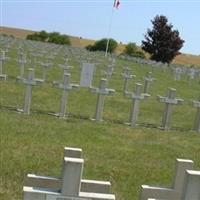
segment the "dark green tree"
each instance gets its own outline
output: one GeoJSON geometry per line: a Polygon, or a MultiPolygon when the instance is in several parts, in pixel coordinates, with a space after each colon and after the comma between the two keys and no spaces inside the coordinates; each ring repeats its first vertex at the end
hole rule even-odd
{"type": "Polygon", "coordinates": [[[46,41],[48,39],[49,35],[46,31],[43,30],[39,32],[38,36],[40,37],[41,41],[46,41]]]}
{"type": "Polygon", "coordinates": [[[153,26],[152,30],[148,29],[146,34],[145,36],[145,40],[142,41],[142,49],[147,52],[151,55],[151,59],[156,61],[160,61],[164,63],[170,63],[174,58],[176,56],[180,54],[179,50],[183,47],[184,40],[180,38],[178,30],[173,30],[173,25],[168,23],[168,19],[164,16],[163,15],[159,16],[158,15],[151,21],[153,25],[153,26]]]}
{"type": "MultiPolygon", "coordinates": [[[[107,41],[107,39],[106,38],[96,41],[94,45],[89,45],[85,48],[88,50],[93,51],[106,51],[107,41]]],[[[111,38],[109,39],[108,52],[113,53],[116,48],[118,44],[117,43],[114,39],[111,38]]]]}

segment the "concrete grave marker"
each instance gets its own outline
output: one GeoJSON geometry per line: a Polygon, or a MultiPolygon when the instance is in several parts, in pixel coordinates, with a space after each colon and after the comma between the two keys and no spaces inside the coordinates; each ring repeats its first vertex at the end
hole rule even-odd
{"type": "Polygon", "coordinates": [[[21,80],[24,79],[24,74],[25,66],[26,62],[27,64],[26,55],[22,53],[23,54],[19,54],[21,55],[19,60],[18,60],[20,67],[20,74],[17,78],[17,80],[21,80]]]}
{"type": "Polygon", "coordinates": [[[167,93],[167,97],[163,97],[158,95],[157,98],[159,102],[164,103],[166,104],[164,114],[162,120],[161,129],[168,130],[170,129],[170,126],[172,114],[172,107],[175,105],[179,105],[183,103],[183,100],[181,99],[175,98],[176,93],[176,89],[172,88],[169,88],[167,93]]]}
{"type": "Polygon", "coordinates": [[[107,82],[109,82],[105,79],[101,79],[99,88],[93,88],[95,87],[90,88],[91,92],[98,94],[98,98],[96,108],[95,118],[94,120],[98,121],[96,122],[101,122],[102,120],[102,116],[104,105],[105,97],[107,96],[114,95],[115,91],[116,90],[106,88],[107,86],[107,82]]]}
{"type": "Polygon", "coordinates": [[[26,90],[24,105],[24,107],[21,111],[21,109],[18,109],[19,112],[22,112],[29,115],[30,114],[30,110],[32,95],[32,87],[37,85],[41,85],[42,81],[41,83],[38,79],[35,79],[34,69],[31,68],[27,71],[29,71],[28,75],[28,79],[22,79],[22,83],[23,83],[27,85],[26,90]]]}
{"type": "Polygon", "coordinates": [[[124,85],[123,90],[125,95],[126,93],[127,91],[128,93],[128,85],[130,80],[134,78],[136,78],[136,76],[132,74],[131,75],[131,71],[130,68],[126,67],[128,68],[125,68],[123,73],[122,74],[123,78],[124,76],[124,85]]]}
{"type": "Polygon", "coordinates": [[[192,170],[193,168],[193,162],[192,160],[176,159],[176,174],[174,179],[174,183],[172,187],[168,188],[158,187],[154,187],[147,185],[142,185],[141,193],[140,196],[140,200],[147,200],[151,199],[162,200],[182,200],[181,197],[183,193],[185,185],[186,171],[187,170],[192,170]]]}
{"type": "Polygon", "coordinates": [[[95,70],[95,65],[93,64],[84,62],[83,64],[82,62],[81,69],[81,73],[80,86],[83,87],[91,87],[92,85],[93,77],[95,70]]]}
{"type": "Polygon", "coordinates": [[[42,80],[45,81],[46,80],[47,70],[51,68],[52,67],[52,63],[48,62],[44,63],[42,62],[38,63],[40,64],[41,67],[42,65],[42,80]]]}
{"type": "Polygon", "coordinates": [[[55,87],[63,90],[62,96],[61,103],[60,113],[57,115],[61,118],[65,118],[66,116],[65,117],[66,109],[67,105],[68,93],[73,90],[77,90],[79,87],[79,85],[75,84],[71,84],[70,81],[71,75],[69,74],[64,74],[64,83],[53,82],[53,86],[55,87]]]}
{"type": "Polygon", "coordinates": [[[83,166],[84,162],[81,156],[82,150],[75,148],[65,148],[62,171],[61,175],[61,179],[57,178],[47,177],[30,174],[27,176],[23,190],[24,194],[24,200],[83,200],[115,200],[115,195],[110,194],[110,189],[111,185],[110,182],[99,181],[82,179],[83,166]]]}
{"type": "Polygon", "coordinates": [[[6,80],[7,76],[4,72],[3,68],[5,63],[9,58],[5,56],[7,55],[5,54],[6,52],[5,51],[1,51],[0,58],[0,79],[6,80]]]}
{"type": "Polygon", "coordinates": [[[109,65],[104,73],[106,75],[106,79],[109,80],[110,80],[114,72],[114,65],[109,65]]]}
{"type": "Polygon", "coordinates": [[[131,127],[135,127],[136,125],[137,120],[139,113],[140,101],[144,99],[145,97],[149,97],[151,95],[146,94],[142,94],[142,84],[137,83],[136,86],[134,93],[130,93],[129,91],[126,95],[128,98],[132,99],[132,108],[130,116],[130,121],[129,119],[131,127]]]}
{"type": "Polygon", "coordinates": [[[194,130],[197,130],[195,131],[200,132],[200,96],[198,101],[193,101],[193,106],[197,108],[196,117],[195,116],[194,130]]]}
{"type": "Polygon", "coordinates": [[[152,77],[152,72],[148,72],[144,78],[144,93],[148,94],[149,92],[150,84],[156,79],[152,77]]]}
{"type": "Polygon", "coordinates": [[[177,67],[173,69],[174,77],[175,80],[177,81],[181,80],[182,69],[179,67],[177,67]]]}
{"type": "Polygon", "coordinates": [[[188,170],[186,172],[184,186],[181,200],[199,200],[200,198],[200,171],[188,170]]]}

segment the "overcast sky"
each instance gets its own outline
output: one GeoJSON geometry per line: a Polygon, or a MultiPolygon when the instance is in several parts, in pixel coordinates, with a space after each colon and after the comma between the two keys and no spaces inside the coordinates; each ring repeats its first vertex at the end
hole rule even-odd
{"type": "MultiPolygon", "coordinates": [[[[109,28],[109,24],[110,24],[114,0],[57,0],[51,1],[39,0],[0,0],[1,6],[0,14],[1,18],[1,26],[6,26],[11,27],[28,29],[38,31],[42,30],[51,31],[58,31],[58,32],[70,35],[93,39],[100,39],[108,36],[109,28]]],[[[200,0],[151,0],[120,0],[121,3],[119,9],[114,9],[111,27],[110,36],[118,41],[125,43],[134,42],[139,46],[148,28],[151,28],[151,20],[157,15],[165,15],[174,26],[174,28],[179,30],[181,36],[185,41],[184,47],[182,48],[181,52],[200,55],[200,0]]]]}

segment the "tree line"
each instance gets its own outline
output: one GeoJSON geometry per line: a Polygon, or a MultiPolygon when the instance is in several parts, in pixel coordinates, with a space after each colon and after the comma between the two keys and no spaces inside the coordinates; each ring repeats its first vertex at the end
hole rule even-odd
{"type": "Polygon", "coordinates": [[[63,45],[70,45],[70,41],[69,36],[64,34],[60,34],[59,32],[53,32],[49,33],[43,30],[44,31],[36,32],[32,34],[27,35],[26,39],[31,40],[46,42],[58,44],[63,45]]]}
{"type": "MultiPolygon", "coordinates": [[[[149,55],[150,59],[160,62],[166,63],[170,63],[174,58],[176,56],[180,54],[179,50],[183,47],[184,41],[180,36],[178,30],[173,30],[173,24],[169,23],[167,17],[162,15],[158,15],[151,21],[153,26],[152,29],[147,29],[147,33],[146,33],[142,42],[141,48],[138,48],[135,43],[131,42],[126,45],[124,51],[121,53],[129,56],[145,58],[146,53],[149,55]]],[[[27,36],[27,39],[32,40],[61,44],[70,45],[70,38],[66,35],[62,35],[57,32],[48,33],[45,31],[40,31],[42,32],[32,34],[27,36]]],[[[93,45],[89,45],[84,48],[90,51],[105,51],[106,49],[108,38],[103,38],[103,39],[96,41],[93,45]]],[[[112,53],[115,51],[118,45],[118,42],[111,38],[109,39],[108,52],[112,53]]]]}

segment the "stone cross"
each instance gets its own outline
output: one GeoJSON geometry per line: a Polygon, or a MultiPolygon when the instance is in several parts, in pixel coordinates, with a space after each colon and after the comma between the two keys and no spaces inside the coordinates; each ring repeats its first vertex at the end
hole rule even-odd
{"type": "Polygon", "coordinates": [[[36,67],[37,61],[39,55],[35,53],[31,53],[31,60],[32,66],[35,70],[36,67]]]}
{"type": "Polygon", "coordinates": [[[57,115],[61,118],[65,118],[66,109],[67,105],[68,93],[73,90],[77,90],[79,87],[79,85],[75,84],[71,84],[70,81],[71,75],[69,74],[64,74],[64,83],[59,83],[54,81],[53,84],[54,87],[58,88],[63,90],[61,102],[60,113],[57,115]]]}
{"type": "Polygon", "coordinates": [[[184,187],[182,195],[181,200],[199,200],[200,198],[200,171],[188,170],[186,170],[185,180],[184,187]]]}
{"type": "Polygon", "coordinates": [[[193,106],[197,108],[197,113],[196,114],[194,126],[194,130],[197,130],[195,131],[200,132],[200,96],[198,101],[193,101],[193,106]]]}
{"type": "Polygon", "coordinates": [[[124,69],[124,73],[122,73],[122,75],[124,78],[124,86],[123,90],[125,94],[126,94],[126,93],[128,90],[128,85],[130,80],[134,78],[136,78],[136,76],[132,74],[131,73],[130,67],[129,69],[128,67],[124,69]]]}
{"type": "Polygon", "coordinates": [[[25,100],[24,105],[24,109],[22,110],[18,109],[18,111],[22,112],[29,115],[30,113],[31,100],[32,96],[32,87],[38,85],[42,84],[41,83],[38,79],[35,79],[34,69],[31,68],[27,71],[29,71],[28,75],[28,79],[22,79],[22,83],[26,84],[27,85],[26,89],[25,100]]]}
{"type": "Polygon", "coordinates": [[[152,77],[152,72],[148,72],[144,78],[144,93],[148,94],[150,85],[150,84],[156,79],[152,77]]]}
{"type": "Polygon", "coordinates": [[[18,61],[20,65],[20,74],[17,78],[17,80],[21,80],[24,79],[24,75],[25,65],[27,63],[26,56],[25,54],[21,54],[20,59],[18,61]]]}
{"type": "Polygon", "coordinates": [[[109,65],[107,68],[107,70],[103,73],[106,75],[106,79],[109,80],[110,80],[112,75],[113,75],[114,71],[114,69],[113,65],[109,65]]]}
{"type": "Polygon", "coordinates": [[[172,107],[175,105],[179,105],[183,103],[183,100],[181,99],[175,98],[176,94],[176,89],[172,88],[169,88],[167,93],[167,97],[163,97],[158,95],[157,97],[158,101],[162,102],[160,103],[164,103],[166,104],[164,114],[162,120],[161,129],[165,130],[169,130],[170,128],[171,119],[172,115],[172,107]]]}
{"type": "Polygon", "coordinates": [[[72,70],[73,66],[69,66],[66,62],[65,64],[59,64],[59,67],[64,70],[64,74],[70,74],[71,72],[71,68],[72,70]]]}
{"type": "Polygon", "coordinates": [[[188,75],[190,80],[191,80],[195,78],[195,69],[194,68],[190,68],[188,71],[188,75]]]}
{"type": "Polygon", "coordinates": [[[51,68],[52,67],[52,63],[48,62],[44,63],[42,62],[38,63],[42,66],[42,80],[45,81],[46,80],[47,70],[51,68]]]}
{"type": "MultiPolygon", "coordinates": [[[[186,172],[186,170],[192,170],[193,168],[193,162],[192,160],[176,159],[176,174],[174,180],[173,186],[169,188],[158,187],[154,187],[147,185],[142,185],[141,190],[140,200],[146,200],[150,199],[161,200],[183,200],[181,197],[183,194],[185,190],[185,178],[187,177],[186,172]]],[[[189,200],[195,200],[192,198],[190,199],[186,199],[189,200]]]]}
{"type": "Polygon", "coordinates": [[[105,97],[110,95],[114,95],[115,91],[116,90],[105,88],[107,87],[107,83],[108,83],[107,79],[101,79],[99,88],[90,87],[92,88],[90,88],[91,92],[98,94],[98,98],[96,106],[96,112],[94,121],[95,119],[97,122],[101,122],[102,120],[102,116],[104,105],[105,97]]]}
{"type": "Polygon", "coordinates": [[[82,179],[84,160],[82,157],[82,149],[76,148],[72,148],[66,147],[64,150],[64,154],[63,165],[62,169],[61,178],[55,178],[51,177],[39,176],[32,174],[28,174],[25,182],[25,186],[23,188],[24,196],[24,200],[66,200],[115,200],[115,195],[111,194],[110,191],[111,186],[110,182],[104,181],[99,181],[82,179]]]}
{"type": "Polygon", "coordinates": [[[143,94],[142,91],[142,84],[138,83],[137,83],[135,89],[136,90],[132,93],[129,92],[125,95],[129,98],[132,99],[132,107],[130,117],[130,121],[129,119],[131,127],[135,127],[136,125],[137,119],[139,114],[140,102],[142,100],[145,98],[151,96],[147,94],[143,94]]]}
{"type": "Polygon", "coordinates": [[[3,74],[3,66],[6,61],[7,60],[10,58],[6,57],[5,53],[7,53],[5,51],[1,51],[0,60],[0,79],[2,79],[6,80],[7,75],[5,74],[3,74]]]}
{"type": "Polygon", "coordinates": [[[177,81],[181,80],[181,76],[182,70],[180,67],[176,67],[174,70],[174,79],[177,81]]]}

